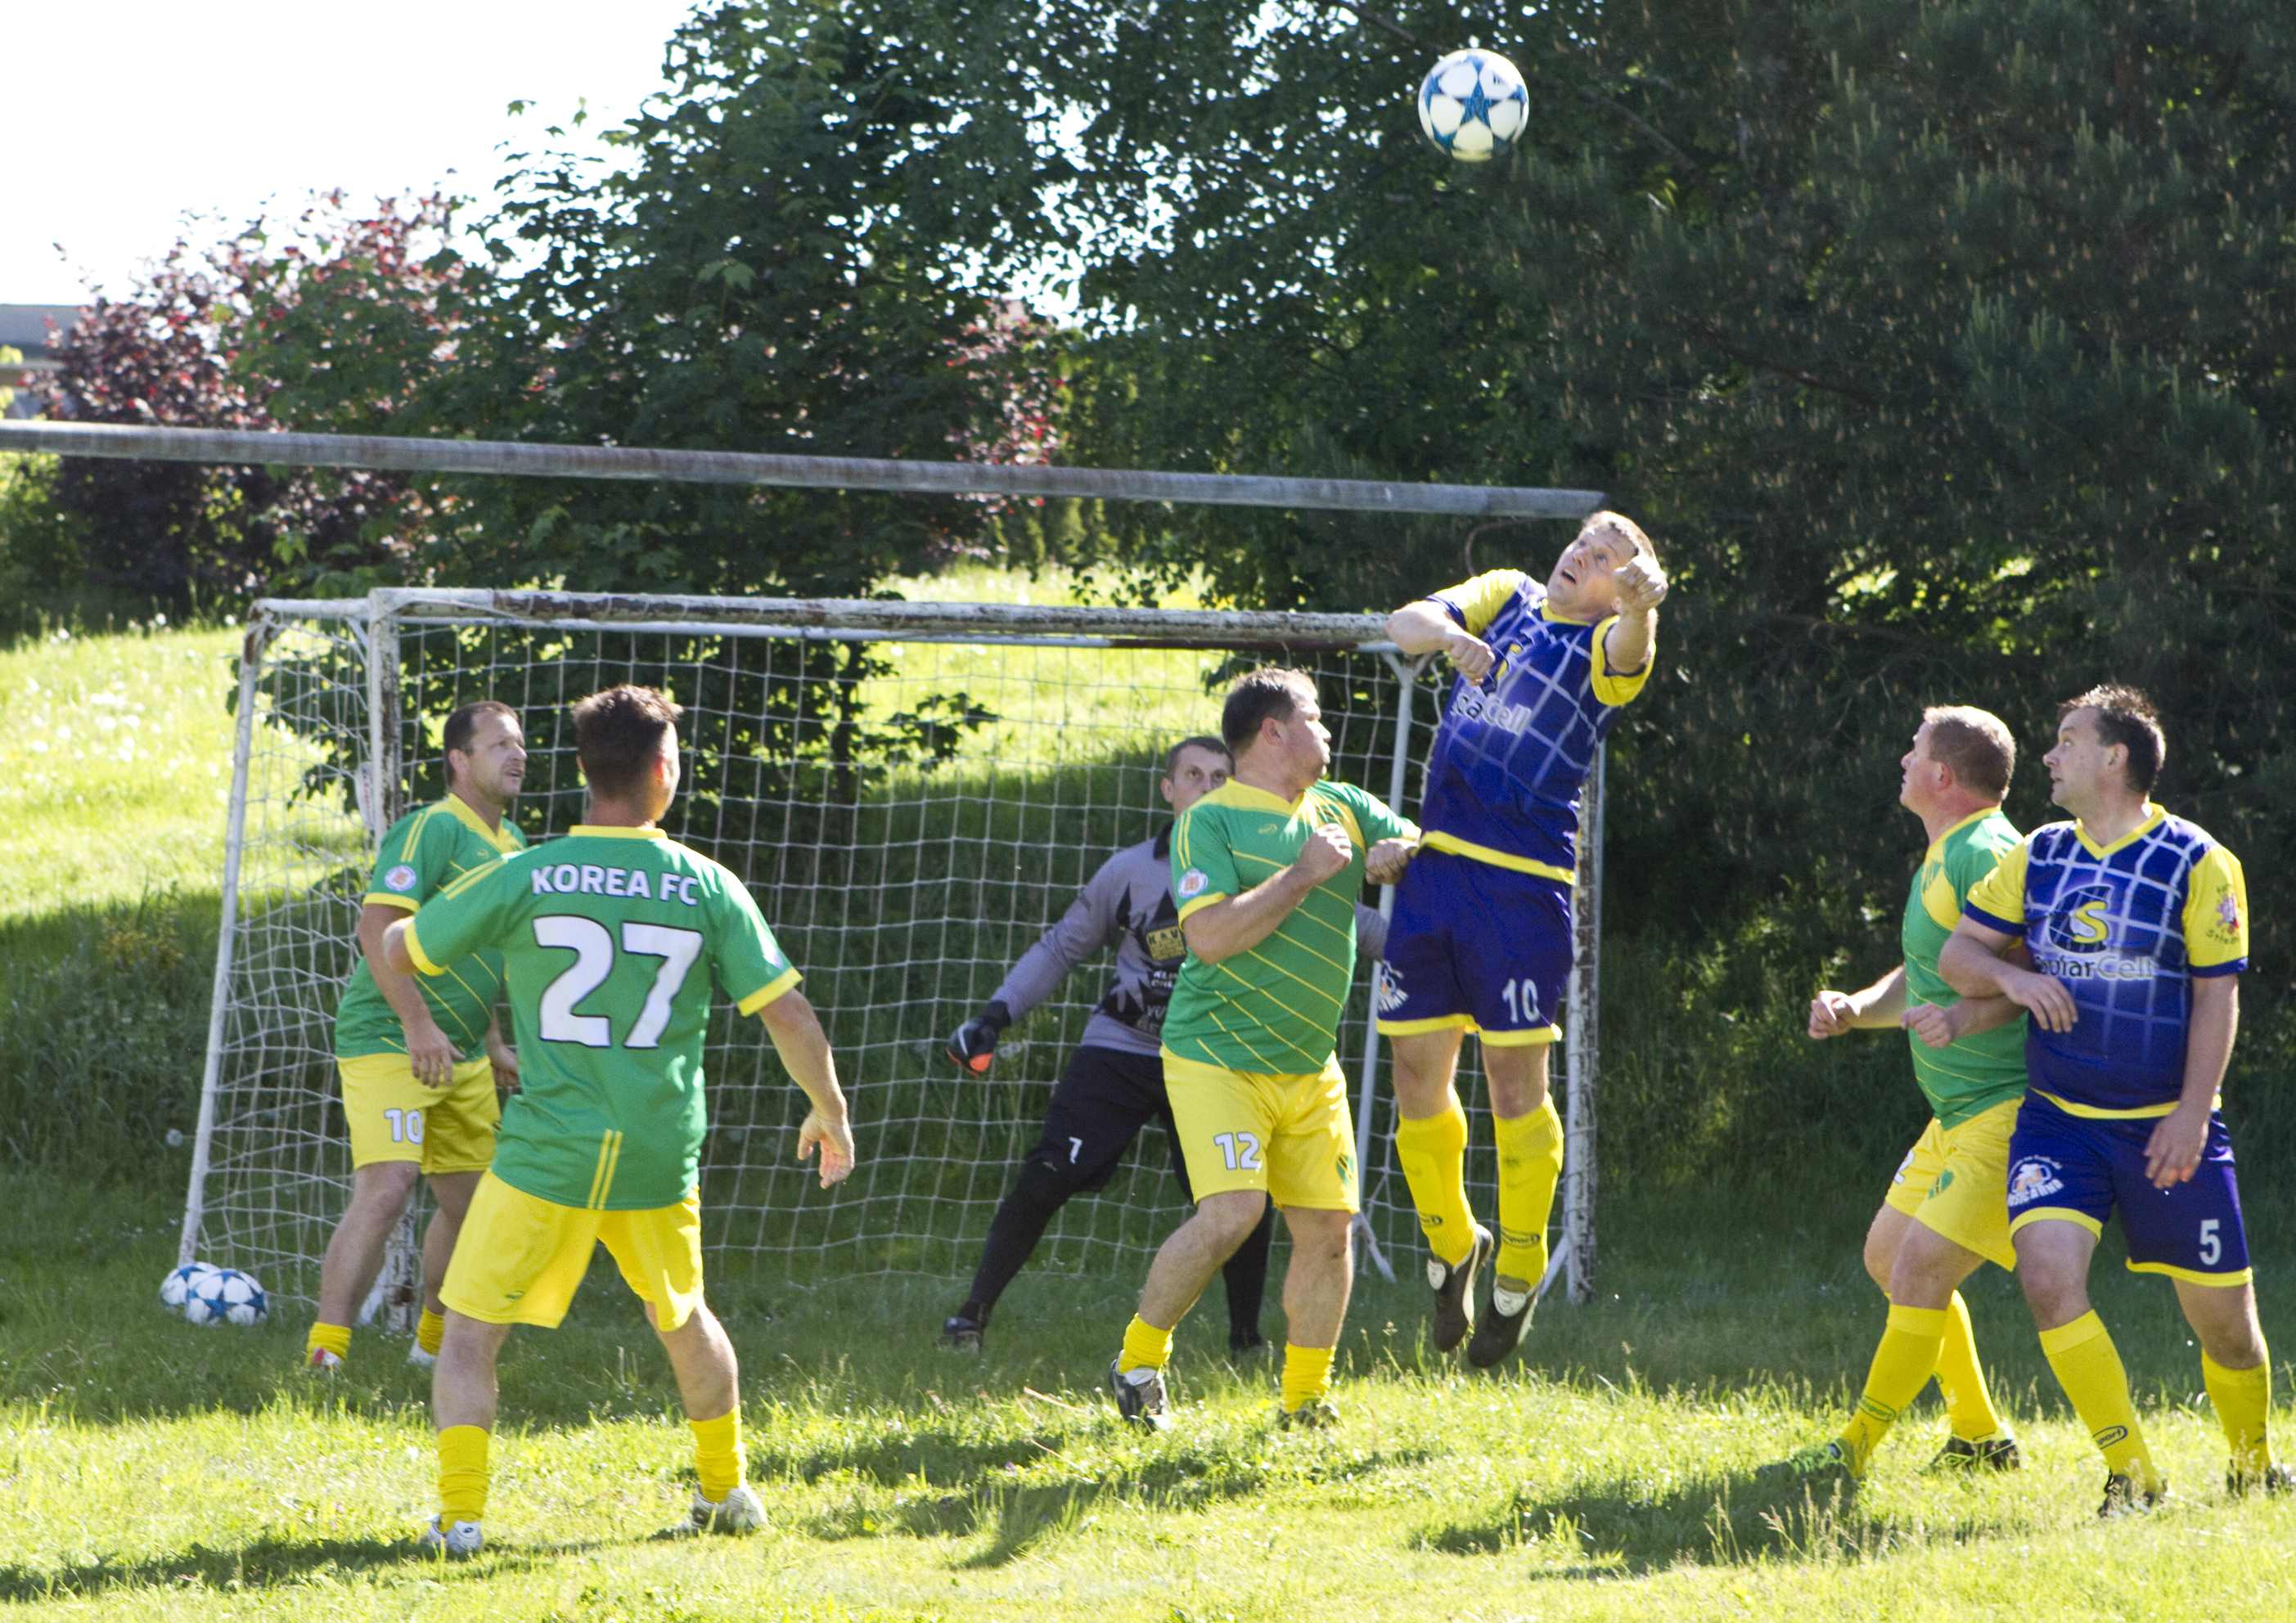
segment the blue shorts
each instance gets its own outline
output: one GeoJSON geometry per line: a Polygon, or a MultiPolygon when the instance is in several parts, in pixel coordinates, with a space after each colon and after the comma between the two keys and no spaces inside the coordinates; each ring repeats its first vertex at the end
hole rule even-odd
{"type": "Polygon", "coordinates": [[[1554,1041],[1572,964],[1573,947],[1570,887],[1549,878],[1517,872],[1447,852],[1423,851],[1411,864],[1400,883],[1375,990],[1379,1031],[1391,1037],[1451,1029],[1479,1031],[1488,1045],[1528,1045],[1554,1041]]]}
{"type": "Polygon", "coordinates": [[[2078,1117],[2029,1092],[2021,1107],[2010,1145],[2007,1196],[2012,1236],[2028,1223],[2052,1219],[2075,1222],[2096,1234],[2117,1209],[2132,1271],[2160,1273],[2208,1286],[2237,1286],[2251,1279],[2230,1138],[2220,1114],[2212,1113],[2202,1158],[2192,1180],[2161,1190],[2144,1176],[2146,1145],[2160,1119],[2095,1119],[2078,1117]]]}

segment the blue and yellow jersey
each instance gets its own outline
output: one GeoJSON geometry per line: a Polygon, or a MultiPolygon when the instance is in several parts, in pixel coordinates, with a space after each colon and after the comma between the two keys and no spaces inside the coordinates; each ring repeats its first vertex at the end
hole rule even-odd
{"type": "Polygon", "coordinates": [[[2072,1029],[2056,1034],[2030,1021],[2026,1063],[2033,1089],[2074,1114],[2088,1117],[2145,1117],[2167,1114],[2183,1088],[2194,979],[2241,973],[2248,967],[2248,921],[2243,874],[2237,860],[2201,828],[2148,803],[2140,826],[2108,847],[2098,847],[2076,823],[2054,823],[2034,832],[1967,894],[1966,917],[2025,940],[2035,968],[2065,984],[2078,1012],[2072,1029]]]}
{"type": "Polygon", "coordinates": [[[1547,611],[1546,587],[1517,570],[1493,570],[1431,595],[1452,619],[1491,645],[1497,661],[1481,683],[1456,678],[1429,761],[1422,817],[1425,847],[1563,881],[1574,880],[1581,789],[1618,709],[1640,693],[1651,666],[1627,674],[1609,670],[1602,643],[1616,616],[1593,625],[1557,619],[1547,611]]]}

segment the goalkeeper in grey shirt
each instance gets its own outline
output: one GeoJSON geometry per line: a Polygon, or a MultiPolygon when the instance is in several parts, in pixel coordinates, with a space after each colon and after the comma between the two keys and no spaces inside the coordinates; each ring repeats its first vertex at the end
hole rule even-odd
{"type": "MultiPolygon", "coordinates": [[[[1164,1017],[1186,948],[1170,892],[1169,825],[1153,839],[1116,852],[1099,868],[1065,914],[1014,966],[988,1002],[948,1039],[950,1058],[974,1075],[987,1073],[1002,1031],[1051,995],[1072,970],[1112,942],[1118,949],[1114,978],[1055,1086],[1042,1133],[996,1213],[968,1298],[942,1327],[943,1346],[976,1351],[998,1298],[1026,1262],[1054,1214],[1075,1194],[1104,1187],[1146,1121],[1160,1119],[1183,1194],[1193,1197],[1164,1087],[1159,1045],[1164,1017]]],[[[1233,1350],[1250,1351],[1266,1346],[1259,1327],[1273,1225],[1273,1207],[1224,1268],[1233,1350]]],[[[1168,750],[1160,791],[1176,816],[1228,779],[1233,760],[1220,739],[1201,736],[1185,739],[1168,750]]],[[[1358,957],[1377,962],[1387,924],[1378,913],[1358,906],[1358,957]]]]}

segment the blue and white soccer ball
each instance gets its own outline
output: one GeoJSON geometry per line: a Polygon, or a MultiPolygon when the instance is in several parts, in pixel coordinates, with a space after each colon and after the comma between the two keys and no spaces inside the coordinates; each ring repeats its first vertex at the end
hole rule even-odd
{"type": "Polygon", "coordinates": [[[220,1271],[207,1263],[194,1262],[183,1265],[170,1271],[163,1279],[159,1294],[161,1307],[173,1311],[182,1311],[195,1283],[204,1276],[216,1274],[220,1271]]]}
{"type": "Polygon", "coordinates": [[[1443,56],[1427,73],[1418,93],[1417,109],[1422,129],[1431,143],[1456,160],[1484,163],[1509,151],[1528,126],[1528,94],[1522,77],[1511,61],[1493,52],[1469,48],[1443,56]]]}
{"type": "Polygon", "coordinates": [[[194,1324],[230,1324],[247,1327],[261,1323],[267,1316],[267,1296],[254,1276],[235,1269],[210,1269],[189,1282],[182,1306],[185,1321],[194,1324]]]}

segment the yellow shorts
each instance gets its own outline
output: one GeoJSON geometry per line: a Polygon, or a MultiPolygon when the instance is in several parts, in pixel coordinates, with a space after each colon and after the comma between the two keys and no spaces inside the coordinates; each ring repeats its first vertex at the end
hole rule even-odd
{"type": "Polygon", "coordinates": [[[426,1175],[482,1171],[491,1163],[501,1109],[489,1059],[482,1056],[456,1064],[449,1086],[437,1090],[416,1080],[406,1054],[381,1053],[337,1061],[355,1168],[384,1162],[416,1162],[426,1175]]]}
{"type": "Polygon", "coordinates": [[[601,1210],[558,1205],[513,1188],[489,1172],[479,1181],[440,1291],[445,1306],[465,1316],[494,1324],[525,1324],[553,1329],[562,1320],[588,1268],[596,1243],[603,1242],[633,1292],[654,1307],[658,1328],[675,1331],[703,1300],[698,1189],[676,1206],[642,1210],[601,1210]]]}
{"type": "Polygon", "coordinates": [[[1266,1193],[1277,1206],[1353,1212],[1359,1209],[1354,1135],[1345,1081],[1334,1056],[1319,1073],[1302,1075],[1236,1072],[1184,1059],[1166,1050],[1161,1055],[1166,1086],[1194,1198],[1242,1189],[1266,1193]]]}
{"type": "Polygon", "coordinates": [[[1948,1129],[1933,1118],[1898,1169],[1884,1200],[1887,1207],[1908,1215],[1944,1238],[2013,1272],[2016,1261],[2009,1234],[2006,1185],[2009,1144],[2021,1100],[2010,1099],[1948,1129]]]}

